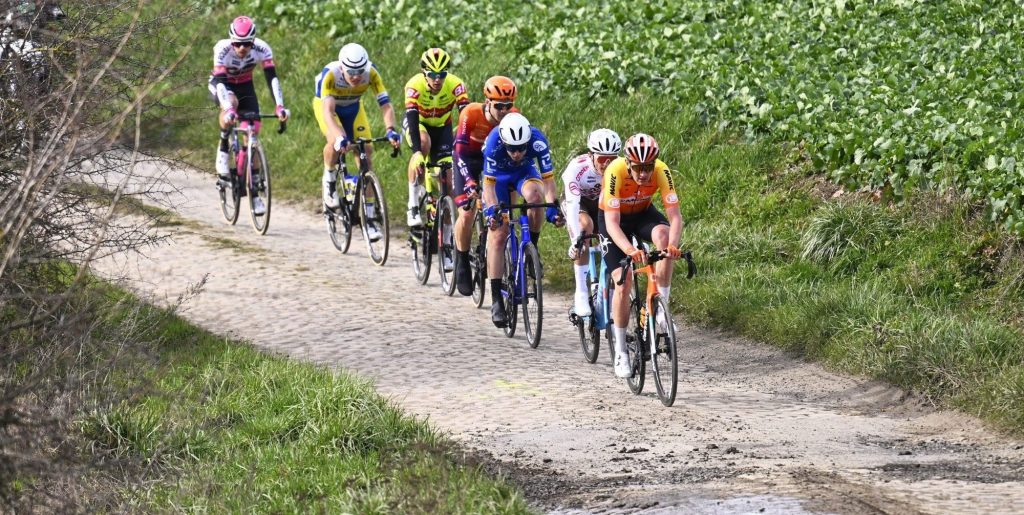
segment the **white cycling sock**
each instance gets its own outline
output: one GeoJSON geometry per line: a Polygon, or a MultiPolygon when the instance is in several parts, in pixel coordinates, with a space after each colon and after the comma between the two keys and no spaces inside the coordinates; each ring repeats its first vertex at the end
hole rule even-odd
{"type": "Polygon", "coordinates": [[[668,303],[670,298],[670,292],[671,286],[657,286],[660,296],[665,299],[666,303],[668,303]]]}
{"type": "Polygon", "coordinates": [[[625,354],[627,352],[626,337],[626,328],[618,326],[613,324],[613,331],[615,342],[614,342],[617,355],[619,353],[625,354]]]}
{"type": "Polygon", "coordinates": [[[587,292],[587,284],[586,277],[589,269],[589,265],[574,265],[575,270],[576,292],[587,292]]]}
{"type": "Polygon", "coordinates": [[[408,202],[408,207],[413,208],[417,206],[416,183],[412,182],[408,184],[408,189],[409,193],[408,202]]]}
{"type": "Polygon", "coordinates": [[[333,169],[329,168],[325,168],[323,176],[323,182],[327,183],[331,183],[335,182],[335,178],[333,169]]]}

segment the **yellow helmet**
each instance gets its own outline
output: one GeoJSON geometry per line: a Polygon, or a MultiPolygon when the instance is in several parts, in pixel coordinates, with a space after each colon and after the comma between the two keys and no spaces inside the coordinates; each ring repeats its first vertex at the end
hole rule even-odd
{"type": "Polygon", "coordinates": [[[421,67],[424,71],[428,71],[438,73],[446,71],[451,59],[450,55],[441,48],[430,48],[423,53],[421,57],[421,67]]]}

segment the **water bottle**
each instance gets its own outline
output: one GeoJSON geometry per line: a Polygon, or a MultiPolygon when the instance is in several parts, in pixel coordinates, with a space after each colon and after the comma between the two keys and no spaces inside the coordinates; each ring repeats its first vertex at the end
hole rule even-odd
{"type": "Polygon", "coordinates": [[[348,202],[354,202],[356,190],[357,177],[345,175],[343,178],[344,188],[345,195],[348,202]]]}

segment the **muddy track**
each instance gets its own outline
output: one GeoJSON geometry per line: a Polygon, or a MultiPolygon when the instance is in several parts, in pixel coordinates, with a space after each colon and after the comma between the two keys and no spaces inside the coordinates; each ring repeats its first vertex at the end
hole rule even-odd
{"type": "Polygon", "coordinates": [[[642,396],[631,395],[623,381],[614,378],[604,345],[597,365],[584,363],[575,331],[566,320],[567,297],[547,292],[543,340],[537,350],[529,349],[521,330],[510,340],[490,324],[487,310],[476,309],[468,298],[442,296],[435,273],[427,287],[415,283],[405,242],[392,235],[391,256],[385,268],[372,267],[358,233],[348,255],[337,253],[326,234],[322,217],[307,207],[275,203],[269,233],[260,238],[246,224],[244,210],[236,227],[221,222],[212,177],[191,171],[162,169],[146,164],[139,175],[165,177],[176,187],[167,194],[184,224],[164,229],[172,233],[171,243],[147,250],[144,256],[105,260],[96,268],[109,276],[129,275],[131,288],[159,302],[170,301],[206,277],[203,293],[186,304],[184,315],[203,328],[251,341],[262,349],[354,371],[375,381],[379,391],[446,432],[491,468],[514,479],[537,509],[560,512],[847,513],[1008,513],[1024,511],[1024,442],[996,435],[970,417],[923,406],[919,400],[885,384],[837,375],[775,349],[722,334],[686,327],[681,330],[682,379],[675,407],[666,409],[659,403],[650,380],[642,396]]]}

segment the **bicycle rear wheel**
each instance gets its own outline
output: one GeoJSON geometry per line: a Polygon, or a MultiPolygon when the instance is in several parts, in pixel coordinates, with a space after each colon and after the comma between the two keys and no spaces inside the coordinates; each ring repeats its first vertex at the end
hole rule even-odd
{"type": "Polygon", "coordinates": [[[674,327],[666,299],[657,294],[652,300],[653,313],[649,316],[648,325],[648,343],[651,347],[652,369],[655,384],[659,398],[664,406],[672,406],[677,392],[678,366],[677,345],[674,327]],[[664,328],[658,326],[657,321],[660,315],[666,322],[664,328]]]}
{"type": "Polygon", "coordinates": [[[635,294],[631,301],[629,325],[626,331],[627,346],[632,374],[627,380],[630,391],[638,396],[642,391],[645,383],[646,363],[644,356],[644,349],[646,342],[644,335],[644,323],[641,319],[641,312],[644,300],[635,294]]]}
{"type": "Polygon", "coordinates": [[[524,326],[528,342],[532,348],[536,348],[539,344],[541,338],[543,323],[543,293],[540,255],[532,242],[524,246],[524,266],[525,294],[522,300],[524,326]]]}
{"type": "Polygon", "coordinates": [[[455,204],[451,196],[443,196],[440,202],[437,221],[438,253],[440,284],[442,289],[446,295],[452,296],[455,291],[455,265],[456,253],[454,236],[457,213],[455,204]]]}
{"type": "Polygon", "coordinates": [[[596,284],[589,274],[587,276],[587,286],[590,297],[591,316],[583,317],[578,317],[578,321],[577,325],[582,349],[585,359],[590,363],[595,363],[598,358],[600,346],[600,331],[597,327],[596,319],[595,298],[598,292],[596,284]]]}
{"type": "Polygon", "coordinates": [[[516,263],[513,259],[510,244],[506,244],[505,251],[505,261],[503,278],[504,290],[502,297],[507,319],[507,323],[503,331],[506,336],[510,338],[514,336],[516,329],[518,306],[515,299],[518,280],[516,277],[516,263]]]}
{"type": "Polygon", "coordinates": [[[483,220],[482,214],[478,210],[477,214],[474,218],[474,225],[471,236],[470,253],[470,261],[472,269],[474,288],[472,295],[472,299],[478,308],[482,306],[484,302],[487,278],[486,257],[487,228],[483,220]]]}
{"type": "Polygon", "coordinates": [[[251,221],[254,229],[258,234],[265,234],[269,226],[271,210],[271,186],[270,171],[265,154],[261,146],[254,144],[252,160],[247,168],[246,182],[248,186],[251,221]],[[265,212],[261,215],[256,214],[255,206],[257,198],[263,201],[265,212]],[[252,166],[257,163],[260,165],[258,170],[252,166]]]}
{"type": "Polygon", "coordinates": [[[357,196],[362,232],[370,258],[376,265],[383,266],[387,260],[389,249],[389,227],[386,201],[380,181],[373,171],[369,171],[362,175],[361,188],[357,196]],[[376,229],[377,233],[371,234],[371,228],[376,229]]]}

